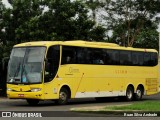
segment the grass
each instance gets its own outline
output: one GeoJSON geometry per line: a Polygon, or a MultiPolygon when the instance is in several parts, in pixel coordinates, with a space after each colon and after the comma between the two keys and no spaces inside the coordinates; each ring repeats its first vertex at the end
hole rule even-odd
{"type": "Polygon", "coordinates": [[[160,101],[145,101],[143,102],[133,103],[133,104],[125,106],[119,106],[105,107],[105,110],[115,110],[130,111],[134,110],[137,111],[135,110],[140,111],[160,111],[160,101]]]}

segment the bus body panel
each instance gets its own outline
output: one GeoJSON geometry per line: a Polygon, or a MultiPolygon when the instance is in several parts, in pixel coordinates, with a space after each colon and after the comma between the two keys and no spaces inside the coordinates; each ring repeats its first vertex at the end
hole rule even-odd
{"type": "Polygon", "coordinates": [[[8,89],[12,89],[12,91],[7,90],[9,91],[7,91],[7,96],[8,98],[21,99],[39,99],[43,100],[44,99],[43,86],[42,84],[38,84],[28,85],[21,84],[17,85],[7,84],[7,87],[8,89]],[[32,92],[31,90],[36,88],[41,88],[41,91],[36,92],[32,92]]]}
{"type": "MultiPolygon", "coordinates": [[[[51,99],[58,99],[60,90],[64,86],[69,86],[71,93],[71,98],[77,98],[98,97],[104,97],[121,96],[125,96],[128,85],[133,85],[134,89],[134,94],[139,85],[143,85],[145,91],[144,92],[145,95],[150,95],[158,93],[158,65],[154,66],[134,66],[112,65],[104,65],[82,64],[61,64],[61,61],[56,75],[52,81],[43,83],[41,84],[21,85],[7,84],[7,88],[14,90],[12,91],[7,91],[8,98],[38,99],[44,100],[51,99]],[[30,91],[31,88],[41,88],[41,91],[35,92],[30,91]]],[[[48,48],[53,45],[68,46],[75,46],[95,48],[110,49],[122,50],[137,51],[141,51],[141,52],[145,51],[154,52],[156,53],[158,51],[151,49],[142,49],[128,48],[122,47],[112,44],[111,45],[91,44],[83,42],[72,42],[47,42],[46,43],[40,42],[33,42],[20,44],[15,46],[15,47],[38,46],[44,46],[48,48]]],[[[60,62],[62,58],[62,46],[61,48],[60,57],[60,62]]]]}
{"type": "MultiPolygon", "coordinates": [[[[135,71],[133,67],[127,67],[121,66],[117,67],[113,66],[96,66],[96,69],[90,65],[78,65],[80,66],[74,65],[63,65],[59,68],[58,77],[59,78],[55,78],[52,82],[54,83],[45,83],[50,85],[52,87],[44,87],[48,89],[46,90],[52,92],[49,94],[57,94],[56,98],[57,100],[60,89],[63,85],[67,85],[70,87],[71,91],[71,98],[95,97],[116,96],[125,96],[127,87],[130,84],[134,86],[135,93],[137,88],[140,84],[144,86],[146,96],[147,95],[154,94],[158,92],[158,83],[155,72],[151,71],[150,72],[150,68],[145,67],[145,69],[141,67],[139,68],[139,72],[135,71]],[[56,91],[55,93],[52,91],[56,91]],[[92,74],[95,73],[97,74],[92,74]]],[[[55,98],[49,95],[48,99],[53,99],[55,98]]],[[[156,68],[157,67],[153,68],[156,69],[156,68]]]]}

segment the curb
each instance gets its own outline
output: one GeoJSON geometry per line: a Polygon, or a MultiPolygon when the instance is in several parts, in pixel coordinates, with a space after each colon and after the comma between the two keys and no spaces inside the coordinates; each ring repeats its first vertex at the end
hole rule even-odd
{"type": "MultiPolygon", "coordinates": [[[[107,106],[93,106],[89,107],[79,107],[69,109],[72,111],[79,112],[79,111],[82,112],[84,111],[85,112],[100,112],[100,111],[104,112],[113,111],[111,110],[107,110],[105,109],[107,106]]],[[[112,106],[127,106],[132,104],[124,104],[122,105],[107,105],[109,106],[107,107],[112,106]]]]}
{"type": "Polygon", "coordinates": [[[9,101],[10,99],[6,97],[0,97],[0,101],[9,101]]]}
{"type": "Polygon", "coordinates": [[[10,99],[6,97],[0,97],[0,102],[4,102],[13,101],[18,101],[22,99],[10,99]]]}

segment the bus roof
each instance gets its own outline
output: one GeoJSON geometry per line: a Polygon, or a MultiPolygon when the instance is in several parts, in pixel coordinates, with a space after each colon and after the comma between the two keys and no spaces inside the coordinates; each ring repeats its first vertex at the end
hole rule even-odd
{"type": "Polygon", "coordinates": [[[18,47],[33,46],[46,46],[48,47],[54,45],[59,45],[74,46],[79,46],[79,47],[81,46],[86,47],[101,48],[115,49],[122,50],[140,51],[144,51],[147,52],[145,51],[152,52],[158,52],[154,49],[150,49],[140,48],[127,47],[121,46],[117,44],[113,43],[97,42],[92,42],[80,40],[75,40],[73,41],[39,41],[27,42],[15,45],[14,47],[18,47]]]}

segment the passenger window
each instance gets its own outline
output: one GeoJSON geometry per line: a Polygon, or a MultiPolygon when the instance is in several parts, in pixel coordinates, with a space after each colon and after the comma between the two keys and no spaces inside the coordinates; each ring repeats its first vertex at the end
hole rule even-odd
{"type": "Polygon", "coordinates": [[[92,48],[92,50],[90,47],[90,57],[92,64],[104,64],[104,57],[103,50],[101,49],[96,49],[92,48]]]}
{"type": "Polygon", "coordinates": [[[138,53],[136,52],[132,52],[132,64],[135,65],[139,65],[138,57],[138,53]]]}
{"type": "Polygon", "coordinates": [[[120,60],[119,55],[119,51],[115,50],[106,50],[105,59],[105,64],[108,65],[119,65],[119,58],[120,60]]]}
{"type": "Polygon", "coordinates": [[[89,53],[90,54],[87,48],[82,48],[78,47],[77,50],[76,59],[77,57],[77,64],[89,64],[90,62],[89,63],[90,59],[89,53]]]}
{"type": "Polygon", "coordinates": [[[132,52],[132,65],[134,66],[138,65],[136,66],[142,66],[143,64],[143,53],[141,52],[132,52]]]}
{"type": "Polygon", "coordinates": [[[62,53],[62,60],[61,64],[96,64],[113,65],[119,65],[136,66],[154,66],[158,64],[158,58],[157,53],[135,51],[121,50],[109,49],[99,48],[95,48],[77,47],[67,46],[63,46],[62,53]]]}
{"type": "Polygon", "coordinates": [[[120,65],[131,65],[132,61],[131,60],[131,52],[129,51],[120,51],[120,65]]]}
{"type": "Polygon", "coordinates": [[[151,55],[150,53],[144,53],[144,66],[150,66],[149,63],[150,65],[151,55]]]}
{"type": "Polygon", "coordinates": [[[62,49],[62,60],[61,64],[75,64],[76,62],[76,47],[67,46],[63,46],[62,49]]]}
{"type": "Polygon", "coordinates": [[[157,65],[158,63],[158,54],[156,53],[151,53],[151,58],[150,65],[153,66],[157,65]]]}

